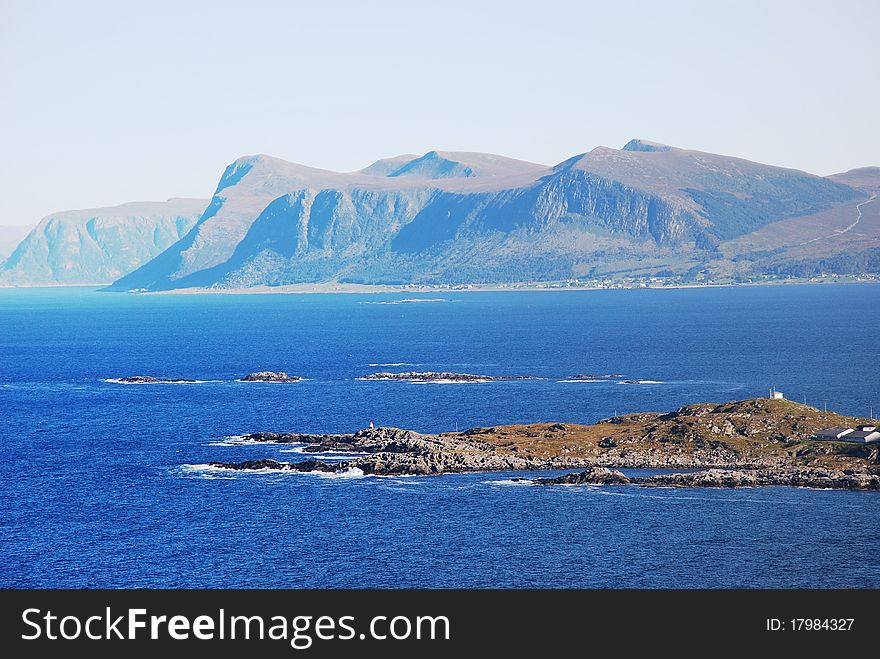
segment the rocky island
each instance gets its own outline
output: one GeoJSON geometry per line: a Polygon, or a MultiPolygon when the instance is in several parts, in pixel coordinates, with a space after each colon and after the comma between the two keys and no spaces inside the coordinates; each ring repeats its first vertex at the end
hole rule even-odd
{"type": "Polygon", "coordinates": [[[195,383],[199,381],[193,379],[177,378],[160,378],[149,376],[138,375],[136,376],[129,376],[118,378],[109,379],[106,381],[121,384],[158,384],[189,383],[195,383]]]}
{"type": "Polygon", "coordinates": [[[523,380],[538,379],[533,376],[506,376],[478,375],[466,373],[440,372],[420,372],[409,371],[399,373],[383,372],[370,374],[357,378],[361,380],[383,380],[417,382],[440,382],[471,383],[515,380],[523,380]]]}
{"type": "Polygon", "coordinates": [[[688,405],[667,413],[637,413],[612,417],[591,425],[556,423],[479,427],[460,432],[425,434],[397,428],[369,428],[347,434],[257,433],[244,436],[247,441],[304,445],[307,453],[353,453],[351,459],[333,463],[315,459],[290,463],[267,459],[233,463],[213,462],[214,467],[236,470],[273,469],[300,471],[340,471],[354,468],[373,475],[424,475],[471,472],[578,469],[582,471],[533,482],[544,485],[575,484],[711,487],[783,485],[824,488],[880,490],[880,445],[811,440],[815,432],[829,426],[853,426],[868,420],[844,416],[785,400],[753,399],[719,404],[708,403],[688,405]],[[640,477],[626,477],[619,468],[689,469],[697,471],[640,477]]]}
{"type": "Polygon", "coordinates": [[[249,374],[240,379],[241,382],[294,382],[301,381],[303,378],[294,375],[290,375],[285,372],[279,372],[263,371],[249,374]]]}

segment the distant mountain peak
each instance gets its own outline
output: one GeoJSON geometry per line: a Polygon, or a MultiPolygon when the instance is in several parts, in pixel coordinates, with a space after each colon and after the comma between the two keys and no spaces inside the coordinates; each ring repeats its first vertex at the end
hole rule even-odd
{"type": "Polygon", "coordinates": [[[374,162],[370,165],[360,170],[359,173],[376,176],[386,177],[406,164],[421,157],[414,154],[402,154],[394,157],[380,159],[374,162]]]}
{"type": "Polygon", "coordinates": [[[860,189],[877,191],[880,190],[880,167],[871,166],[852,169],[848,171],[832,175],[827,178],[836,182],[860,189]]]}
{"type": "Polygon", "coordinates": [[[432,150],[420,157],[405,164],[396,170],[388,174],[389,177],[408,177],[436,179],[441,178],[455,178],[472,177],[476,175],[473,168],[453,158],[447,157],[453,154],[443,154],[436,150],[432,150]]]}
{"type": "MultiPolygon", "coordinates": [[[[472,152],[455,152],[436,150],[431,150],[420,156],[404,162],[396,169],[390,171],[385,175],[392,178],[409,178],[432,179],[489,177],[503,177],[524,174],[533,174],[546,169],[544,165],[488,153],[472,152]]],[[[374,168],[381,163],[397,159],[386,161],[380,161],[369,168],[374,168]]]]}
{"type": "Polygon", "coordinates": [[[673,150],[673,147],[661,143],[638,139],[632,139],[625,145],[622,150],[627,151],[650,152],[661,152],[673,150]]]}

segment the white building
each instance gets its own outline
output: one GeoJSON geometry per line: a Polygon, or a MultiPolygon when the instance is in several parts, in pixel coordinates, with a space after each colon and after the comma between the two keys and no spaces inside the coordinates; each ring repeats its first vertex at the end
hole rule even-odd
{"type": "Polygon", "coordinates": [[[845,436],[853,432],[852,428],[833,427],[831,428],[823,429],[818,431],[814,434],[813,438],[817,440],[823,440],[832,441],[839,440],[845,436]]]}
{"type": "Polygon", "coordinates": [[[835,427],[820,430],[815,433],[811,439],[823,441],[840,441],[858,443],[872,443],[880,441],[880,432],[875,425],[858,425],[856,429],[835,427]]]}

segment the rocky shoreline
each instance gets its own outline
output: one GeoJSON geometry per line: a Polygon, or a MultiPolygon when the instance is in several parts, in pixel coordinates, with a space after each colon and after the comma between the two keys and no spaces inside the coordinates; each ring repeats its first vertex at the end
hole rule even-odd
{"type": "Polygon", "coordinates": [[[282,462],[271,459],[210,463],[212,467],[235,470],[271,469],[297,471],[337,472],[355,469],[370,475],[432,475],[450,473],[579,469],[558,478],[533,479],[540,485],[586,484],[679,487],[753,487],[775,485],[832,489],[880,490],[880,459],[877,446],[810,441],[811,434],[821,427],[859,421],[787,401],[754,400],[686,406],[672,413],[642,413],[609,418],[590,426],[558,423],[474,428],[462,432],[429,434],[395,428],[368,428],[349,434],[255,433],[241,437],[249,443],[304,445],[304,454],[353,454],[349,460],[333,461],[310,459],[303,462],[282,462]],[[626,477],[619,468],[676,469],[698,469],[689,473],[666,473],[644,477],[626,477]]]}
{"type": "Polygon", "coordinates": [[[839,489],[880,491],[880,475],[871,473],[820,469],[771,469],[739,470],[714,468],[696,472],[663,474],[641,477],[628,477],[618,470],[597,467],[557,477],[533,479],[528,481],[538,485],[637,485],[649,487],[720,488],[781,486],[821,489],[839,489]]]}

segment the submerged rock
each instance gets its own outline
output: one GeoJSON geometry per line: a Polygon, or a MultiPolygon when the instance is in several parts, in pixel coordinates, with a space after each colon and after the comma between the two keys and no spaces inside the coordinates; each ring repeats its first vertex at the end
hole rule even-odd
{"type": "Polygon", "coordinates": [[[214,462],[210,462],[208,466],[219,468],[234,470],[260,470],[264,469],[281,470],[287,470],[291,468],[289,463],[284,463],[271,459],[255,459],[234,463],[214,462]]]}
{"type": "Polygon", "coordinates": [[[292,463],[282,462],[272,459],[255,459],[235,463],[213,462],[209,463],[210,466],[218,468],[241,471],[270,469],[271,470],[308,472],[318,471],[323,472],[335,472],[339,469],[340,465],[331,465],[322,461],[314,460],[308,460],[292,463]]]}

